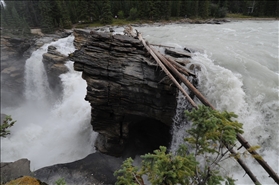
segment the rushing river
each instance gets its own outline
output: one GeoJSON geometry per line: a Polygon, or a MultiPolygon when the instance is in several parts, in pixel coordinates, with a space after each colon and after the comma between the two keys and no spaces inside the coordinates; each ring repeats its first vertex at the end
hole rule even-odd
{"type": "Polygon", "coordinates": [[[86,156],[94,151],[94,142],[96,135],[92,130],[90,123],[90,116],[91,108],[89,103],[84,100],[86,93],[86,83],[81,77],[81,73],[73,70],[73,62],[67,62],[66,65],[69,69],[68,73],[60,75],[63,87],[63,95],[61,100],[57,102],[53,102],[53,96],[49,87],[42,60],[42,55],[47,52],[48,45],[52,45],[56,47],[58,51],[65,55],[67,55],[75,50],[73,43],[74,36],[70,36],[44,45],[33,53],[29,59],[27,59],[25,67],[25,92],[26,102],[17,108],[2,108],[2,112],[8,115],[12,115],[12,118],[17,121],[14,126],[10,129],[12,134],[5,138],[1,139],[1,161],[14,161],[25,157],[31,161],[31,171],[47,166],[59,163],[71,162],[86,156]]]}
{"type": "MultiPolygon", "coordinates": [[[[245,133],[243,135],[246,140],[252,145],[260,145],[261,149],[258,151],[272,168],[279,174],[279,143],[278,139],[279,131],[279,101],[278,97],[279,91],[278,79],[279,75],[278,38],[278,21],[241,21],[215,25],[209,25],[205,24],[201,25],[191,24],[158,26],[135,28],[142,33],[144,38],[153,44],[158,44],[177,47],[178,48],[191,48],[197,51],[191,61],[193,63],[201,66],[201,71],[198,76],[199,80],[199,84],[198,88],[213,105],[218,110],[223,110],[232,111],[239,115],[238,121],[243,123],[245,133]]],[[[226,164],[225,170],[238,180],[236,184],[253,184],[250,179],[236,162],[232,160],[226,164]]],[[[255,160],[248,158],[243,159],[262,184],[276,184],[255,160]]],[[[185,130],[182,125],[179,129],[174,129],[175,132],[173,138],[172,148],[174,151],[182,141],[185,130]]],[[[180,106],[185,106],[185,103],[180,102],[180,106]]],[[[178,120],[174,121],[179,121],[179,115],[177,115],[178,120]]]]}
{"type": "MultiPolygon", "coordinates": [[[[198,75],[199,81],[198,88],[218,110],[232,111],[239,115],[238,120],[244,124],[244,137],[252,145],[260,145],[262,149],[258,151],[272,168],[279,174],[279,149],[278,134],[279,106],[278,95],[279,91],[278,82],[279,73],[278,64],[278,21],[240,21],[214,25],[199,25],[189,24],[137,27],[136,29],[143,33],[143,37],[151,43],[172,46],[179,48],[187,47],[196,50],[190,62],[201,66],[201,71],[198,75]]],[[[1,141],[1,161],[12,161],[22,158],[27,158],[31,160],[31,170],[58,163],[73,161],[84,157],[89,153],[94,152],[92,148],[95,136],[91,131],[90,118],[90,105],[84,99],[86,91],[86,85],[80,73],[73,71],[71,62],[66,63],[71,72],[61,75],[64,87],[62,101],[50,105],[47,97],[48,87],[45,80],[46,78],[42,63],[42,55],[50,44],[56,46],[61,53],[68,54],[74,50],[72,43],[74,38],[71,36],[46,45],[33,53],[26,63],[26,93],[27,103],[16,109],[3,109],[4,113],[12,115],[17,122],[11,130],[12,134],[1,141]]],[[[253,184],[249,178],[233,159],[226,164],[225,170],[238,180],[236,184],[253,184]]],[[[263,185],[274,184],[274,182],[261,167],[252,159],[248,158],[244,160],[263,185]]],[[[178,129],[174,129],[172,149],[176,149],[183,139],[185,124],[178,129]]],[[[182,110],[185,103],[180,99],[179,105],[182,110]]],[[[181,117],[177,114],[175,121],[181,117]]],[[[120,28],[116,31],[124,30],[120,28]]]]}

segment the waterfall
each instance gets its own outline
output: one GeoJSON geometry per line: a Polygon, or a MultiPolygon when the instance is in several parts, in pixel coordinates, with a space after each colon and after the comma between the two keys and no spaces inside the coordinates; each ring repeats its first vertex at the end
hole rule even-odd
{"type": "Polygon", "coordinates": [[[21,158],[28,158],[31,162],[31,171],[47,166],[59,163],[71,162],[82,158],[95,151],[93,146],[96,135],[92,130],[90,123],[90,112],[91,108],[88,102],[84,100],[86,93],[86,83],[81,77],[81,73],[73,70],[73,62],[69,61],[65,64],[69,69],[67,73],[60,75],[63,88],[63,95],[61,100],[57,102],[52,101],[52,93],[48,85],[46,74],[42,60],[43,53],[46,53],[49,45],[55,46],[60,53],[67,55],[75,50],[73,43],[74,36],[70,36],[65,38],[46,44],[32,53],[31,57],[26,61],[25,72],[25,88],[26,102],[17,108],[5,108],[3,111],[17,121],[11,129],[11,134],[6,138],[1,139],[1,160],[6,162],[17,160],[21,158]]]}

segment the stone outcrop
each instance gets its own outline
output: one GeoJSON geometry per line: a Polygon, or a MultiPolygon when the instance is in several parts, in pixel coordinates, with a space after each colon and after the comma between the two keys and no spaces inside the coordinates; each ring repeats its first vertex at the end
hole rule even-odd
{"type": "Polygon", "coordinates": [[[30,166],[30,161],[27,159],[21,159],[14,162],[2,162],[1,165],[0,169],[1,173],[1,184],[5,183],[20,177],[23,176],[29,176],[31,175],[30,166]]]}
{"type": "Polygon", "coordinates": [[[113,174],[116,170],[120,169],[120,167],[123,161],[122,159],[96,152],[87,156],[83,159],[69,163],[52,165],[52,166],[42,168],[37,170],[33,172],[33,176],[38,179],[49,184],[56,184],[55,182],[60,179],[64,179],[67,185],[95,185],[93,184],[100,185],[98,184],[110,185],[115,184],[116,178],[113,174]]]}
{"type": "Polygon", "coordinates": [[[34,43],[34,39],[26,39],[14,37],[2,36],[1,39],[1,97],[1,104],[5,106],[14,106],[21,102],[23,98],[24,86],[24,72],[25,60],[32,54],[28,51],[34,43]]]}
{"type": "Polygon", "coordinates": [[[48,49],[47,53],[43,54],[43,58],[42,63],[43,61],[44,65],[48,79],[49,85],[52,91],[59,97],[59,95],[61,95],[63,89],[62,88],[61,80],[59,76],[64,73],[68,72],[68,68],[64,65],[67,60],[68,60],[68,56],[66,56],[57,51],[56,52],[56,47],[52,46],[49,46],[48,49]]]}
{"type": "Polygon", "coordinates": [[[16,185],[14,184],[19,185],[47,185],[46,183],[42,182],[39,180],[30,176],[25,176],[18,178],[7,183],[4,185],[16,185]]]}
{"type": "Polygon", "coordinates": [[[82,72],[82,77],[87,81],[87,93],[85,100],[89,101],[92,107],[91,118],[91,123],[95,131],[100,133],[94,146],[100,151],[112,155],[133,155],[141,153],[151,152],[156,149],[161,145],[167,146],[170,140],[170,127],[172,124],[172,119],[175,113],[176,105],[177,89],[160,69],[155,62],[143,48],[142,44],[139,40],[123,35],[113,35],[109,33],[105,33],[92,31],[91,33],[81,30],[75,30],[75,45],[81,48],[70,55],[70,59],[74,62],[74,69],[82,72]],[[127,146],[132,146],[139,149],[138,153],[128,153],[133,150],[127,151],[127,146]]]}

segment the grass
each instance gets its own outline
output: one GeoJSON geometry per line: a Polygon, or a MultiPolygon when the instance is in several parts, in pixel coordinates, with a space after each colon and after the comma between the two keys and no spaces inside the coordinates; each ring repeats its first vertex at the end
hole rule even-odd
{"type": "Polygon", "coordinates": [[[239,19],[243,18],[241,19],[250,18],[255,18],[255,17],[247,15],[239,14],[241,13],[235,14],[231,14],[233,13],[229,14],[229,12],[226,16],[226,18],[241,18],[239,19]]]}

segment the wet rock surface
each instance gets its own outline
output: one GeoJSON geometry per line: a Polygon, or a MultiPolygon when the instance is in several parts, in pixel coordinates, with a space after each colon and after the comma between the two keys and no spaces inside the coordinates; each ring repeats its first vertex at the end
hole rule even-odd
{"type": "Polygon", "coordinates": [[[52,166],[42,168],[37,170],[33,172],[34,176],[35,177],[48,184],[55,184],[56,181],[60,179],[64,179],[67,185],[88,185],[99,184],[110,185],[115,184],[116,178],[113,174],[116,170],[120,169],[120,167],[123,161],[122,159],[107,155],[98,152],[89,155],[83,159],[70,163],[61,164],[57,164],[52,166]]]}
{"type": "Polygon", "coordinates": [[[42,63],[43,61],[46,72],[50,88],[54,92],[57,97],[60,97],[63,91],[62,84],[61,80],[59,76],[69,71],[67,67],[64,65],[68,59],[68,56],[64,55],[57,51],[56,52],[56,47],[55,47],[51,45],[51,46],[48,47],[48,49],[47,53],[43,54],[43,58],[42,63]]]}
{"type": "MultiPolygon", "coordinates": [[[[82,71],[82,77],[87,81],[87,93],[85,100],[89,101],[92,108],[91,119],[91,123],[95,131],[100,132],[95,145],[99,151],[112,155],[118,156],[122,155],[128,143],[128,140],[132,137],[130,133],[131,125],[143,124],[143,122],[147,122],[151,125],[155,122],[161,122],[157,127],[166,126],[169,134],[176,107],[176,97],[178,92],[169,79],[160,69],[155,62],[143,48],[141,41],[124,35],[113,35],[109,33],[105,33],[92,31],[91,34],[87,31],[78,30],[74,33],[76,37],[75,41],[76,45],[80,45],[80,49],[71,54],[70,58],[74,63],[75,70],[82,71]]],[[[150,152],[162,145],[166,146],[169,143],[162,139],[156,144],[156,148],[150,148],[150,152]]],[[[146,132],[149,128],[152,133],[156,133],[156,128],[145,124],[146,132]]],[[[156,137],[169,137],[159,132],[156,137]]],[[[143,130],[142,135],[147,134],[143,130]]],[[[148,142],[144,144],[148,145],[148,142]]]]}
{"type": "Polygon", "coordinates": [[[14,162],[1,162],[1,168],[0,166],[1,176],[1,184],[5,183],[20,177],[23,176],[29,176],[31,175],[30,166],[30,161],[27,159],[21,159],[14,162]]]}

